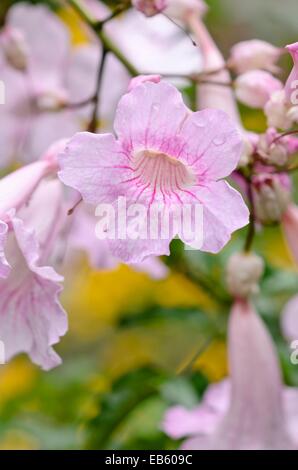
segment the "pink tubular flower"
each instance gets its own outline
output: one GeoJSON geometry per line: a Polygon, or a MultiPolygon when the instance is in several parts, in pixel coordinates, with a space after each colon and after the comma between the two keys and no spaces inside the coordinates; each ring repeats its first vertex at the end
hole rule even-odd
{"type": "Polygon", "coordinates": [[[286,97],[287,101],[293,105],[297,105],[298,103],[298,96],[297,92],[298,88],[298,42],[293,44],[286,46],[287,51],[291,54],[294,64],[291,72],[288,78],[286,83],[285,88],[286,97]]]}
{"type": "Polygon", "coordinates": [[[269,73],[261,70],[251,70],[237,77],[235,81],[235,92],[238,100],[250,107],[255,108],[263,108],[266,104],[274,92],[282,90],[283,86],[281,82],[269,73]]]}
{"type": "Polygon", "coordinates": [[[163,11],[167,6],[167,0],[132,0],[132,3],[135,8],[145,14],[145,16],[151,17],[163,11]]]}
{"type": "Polygon", "coordinates": [[[236,44],[232,47],[228,64],[232,68],[239,74],[245,73],[250,70],[261,69],[274,73],[279,70],[278,69],[275,64],[283,52],[283,50],[274,46],[268,42],[256,39],[243,41],[236,44]]]}
{"type": "Polygon", "coordinates": [[[0,340],[4,343],[6,360],[22,352],[27,353],[33,362],[47,370],[60,364],[61,360],[52,347],[67,330],[67,319],[64,311],[58,301],[58,296],[61,290],[60,282],[64,279],[50,267],[46,263],[54,242],[60,218],[61,204],[61,186],[58,180],[42,183],[35,192],[29,204],[19,211],[17,215],[12,211],[6,215],[6,220],[9,230],[4,248],[6,258],[10,266],[10,270],[5,279],[0,279],[0,340]],[[47,218],[44,217],[44,207],[47,207],[47,218]]]}
{"type": "Polygon", "coordinates": [[[229,357],[231,380],[209,387],[201,403],[194,411],[180,410],[180,415],[184,412],[185,420],[183,428],[177,420],[177,413],[170,409],[166,415],[163,427],[168,434],[175,438],[180,437],[190,437],[183,443],[182,448],[188,450],[244,450],[295,449],[298,445],[298,418],[297,411],[298,389],[282,386],[279,365],[274,345],[263,323],[250,304],[246,301],[236,301],[232,310],[229,327],[229,357]]]}
{"type": "MultiPolygon", "coordinates": [[[[197,247],[197,243],[192,240],[185,239],[185,235],[171,226],[169,237],[158,237],[154,240],[149,237],[146,217],[150,212],[151,206],[155,203],[172,218],[177,207],[181,209],[187,203],[192,208],[199,204],[203,209],[203,228],[201,250],[217,252],[227,243],[233,231],[248,224],[248,211],[239,193],[221,179],[230,174],[237,165],[241,151],[241,140],[237,131],[226,114],[217,110],[208,110],[192,113],[184,105],[181,94],[173,86],[163,82],[156,84],[148,82],[137,87],[123,97],[118,106],[114,125],[118,140],[112,134],[96,135],[81,132],[72,138],[60,160],[61,168],[59,176],[65,184],[78,190],[86,202],[95,205],[102,203],[111,203],[117,215],[119,197],[125,197],[128,205],[138,203],[145,209],[140,224],[146,236],[132,240],[124,239],[108,240],[113,254],[127,263],[139,262],[152,255],[168,254],[170,240],[178,234],[182,240],[197,247]]],[[[128,220],[127,233],[134,222],[128,220]]]]}

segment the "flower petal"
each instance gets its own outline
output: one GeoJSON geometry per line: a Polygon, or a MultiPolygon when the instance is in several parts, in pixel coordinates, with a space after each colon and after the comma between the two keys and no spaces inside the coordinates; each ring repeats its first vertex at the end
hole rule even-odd
{"type": "Polygon", "coordinates": [[[45,266],[41,267],[37,265],[39,256],[37,241],[33,234],[26,229],[21,219],[15,218],[11,220],[14,230],[9,241],[8,258],[11,262],[12,268],[11,274],[7,279],[0,281],[0,339],[4,342],[6,357],[8,359],[21,352],[27,353],[35,364],[40,365],[43,369],[47,370],[60,364],[61,360],[52,347],[67,330],[67,320],[66,315],[58,300],[61,287],[59,283],[62,279],[51,267],[45,266]]]}
{"type": "Polygon", "coordinates": [[[222,178],[228,176],[236,167],[240,159],[243,145],[241,136],[235,124],[224,111],[212,109],[206,109],[201,111],[193,113],[185,121],[181,130],[181,133],[187,143],[184,153],[188,154],[187,162],[196,172],[199,176],[212,180],[222,178]]]}
{"type": "Polygon", "coordinates": [[[181,93],[174,87],[166,82],[155,83],[147,82],[135,88],[129,93],[123,96],[118,105],[114,125],[115,130],[121,143],[126,150],[130,151],[137,148],[143,148],[161,151],[169,155],[176,156],[179,152],[182,146],[181,138],[177,142],[175,136],[178,134],[182,124],[189,112],[183,101],[181,93]]]}
{"type": "Polygon", "coordinates": [[[215,253],[219,252],[228,241],[234,231],[243,227],[249,222],[249,211],[243,200],[241,195],[225,181],[211,183],[206,186],[199,186],[195,192],[199,200],[203,205],[203,244],[201,250],[215,253]]]}
{"type": "Polygon", "coordinates": [[[8,226],[4,222],[0,221],[0,279],[2,278],[6,278],[8,275],[10,271],[10,267],[6,259],[4,249],[5,244],[7,237],[8,226]]]}
{"type": "Polygon", "coordinates": [[[124,186],[117,186],[119,182],[125,180],[125,176],[129,162],[128,158],[122,151],[112,134],[107,134],[97,135],[87,132],[76,134],[70,141],[66,147],[65,151],[60,157],[60,163],[61,169],[59,176],[62,182],[80,192],[85,202],[92,204],[106,203],[115,200],[118,195],[124,194],[124,186]]]}

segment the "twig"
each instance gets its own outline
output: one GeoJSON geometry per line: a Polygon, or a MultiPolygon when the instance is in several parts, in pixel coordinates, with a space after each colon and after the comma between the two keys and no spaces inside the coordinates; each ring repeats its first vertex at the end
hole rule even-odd
{"type": "Polygon", "coordinates": [[[107,49],[103,48],[102,56],[100,62],[98,70],[98,75],[97,79],[96,90],[93,102],[94,103],[94,107],[91,119],[87,128],[88,132],[96,132],[98,119],[98,105],[100,96],[101,86],[103,78],[103,74],[107,55],[108,52],[107,49]]]}

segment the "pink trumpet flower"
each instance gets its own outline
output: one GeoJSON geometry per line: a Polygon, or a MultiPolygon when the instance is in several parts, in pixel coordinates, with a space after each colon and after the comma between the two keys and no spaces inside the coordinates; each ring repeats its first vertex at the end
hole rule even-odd
{"type": "Polygon", "coordinates": [[[61,185],[58,180],[42,182],[35,192],[28,205],[17,212],[13,211],[6,213],[6,221],[8,229],[4,246],[5,256],[10,268],[4,279],[0,279],[0,339],[3,343],[5,348],[5,359],[7,360],[20,353],[27,353],[33,362],[47,370],[60,364],[61,360],[52,347],[67,330],[67,320],[66,315],[58,300],[59,294],[62,288],[60,284],[63,279],[54,269],[47,264],[47,260],[52,249],[61,219],[61,185]],[[47,210],[47,216],[45,217],[45,206],[47,210]]]}
{"type": "Polygon", "coordinates": [[[192,13],[187,16],[188,23],[203,56],[203,72],[206,72],[206,79],[211,83],[198,85],[198,105],[199,109],[212,108],[220,109],[224,111],[241,127],[240,116],[237,107],[233,92],[228,85],[231,81],[230,73],[225,68],[225,61],[222,55],[201,18],[198,14],[192,13]],[[215,83],[211,84],[213,80],[215,83]]]}
{"type": "Polygon", "coordinates": [[[162,428],[173,438],[189,437],[182,445],[182,449],[191,450],[273,450],[298,449],[298,415],[297,411],[298,393],[297,388],[283,387],[278,360],[273,342],[262,321],[247,301],[240,300],[235,302],[231,314],[228,335],[229,348],[230,380],[209,387],[203,398],[202,403],[193,410],[188,410],[182,407],[175,407],[167,411],[162,428]]]}
{"type": "MultiPolygon", "coordinates": [[[[248,220],[248,211],[239,193],[233,189],[222,179],[233,171],[239,161],[241,150],[241,140],[235,127],[226,114],[217,110],[209,110],[193,113],[184,105],[181,94],[172,85],[162,82],[156,84],[148,82],[135,88],[121,99],[117,109],[114,126],[118,139],[111,134],[95,135],[88,133],[79,133],[73,137],[60,159],[61,169],[59,176],[62,181],[80,192],[85,202],[95,205],[102,203],[110,203],[115,211],[119,212],[119,198],[125,198],[129,205],[138,203],[144,210],[141,216],[140,225],[143,236],[133,240],[126,236],[117,237],[109,242],[112,253],[123,261],[129,263],[139,262],[152,255],[169,254],[169,244],[173,237],[178,234],[182,240],[197,247],[197,240],[188,238],[179,228],[177,233],[173,221],[175,210],[183,208],[185,204],[194,209],[198,204],[203,208],[203,224],[201,250],[217,252],[227,243],[233,231],[247,224],[248,220]],[[160,230],[156,239],[152,239],[148,231],[148,219],[152,221],[150,210],[156,202],[163,213],[168,212],[171,226],[167,237],[160,236],[160,230]]],[[[136,221],[128,220],[126,235],[136,221]]]]}

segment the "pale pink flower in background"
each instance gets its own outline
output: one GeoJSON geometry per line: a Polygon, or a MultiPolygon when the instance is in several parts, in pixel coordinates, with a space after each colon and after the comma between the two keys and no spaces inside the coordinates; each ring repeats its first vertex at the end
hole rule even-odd
{"type": "MultiPolygon", "coordinates": [[[[298,294],[290,299],[284,307],[281,316],[281,326],[284,337],[289,341],[298,341],[298,294]]],[[[298,349],[298,342],[297,347],[298,349]]]]}
{"type": "Polygon", "coordinates": [[[133,88],[147,82],[158,83],[160,82],[162,77],[159,75],[141,75],[133,78],[131,80],[129,84],[128,91],[132,91],[133,88]]]}
{"type": "Polygon", "coordinates": [[[132,0],[132,5],[138,10],[145,14],[146,16],[150,17],[162,12],[167,6],[168,2],[167,0],[132,0]]]}
{"type": "MultiPolygon", "coordinates": [[[[60,177],[62,181],[80,192],[85,202],[95,205],[108,202],[115,205],[119,196],[124,196],[129,204],[137,202],[145,207],[148,214],[152,203],[159,203],[164,210],[168,209],[171,218],[177,206],[181,207],[186,203],[192,206],[199,204],[203,206],[203,238],[202,251],[218,252],[229,240],[232,232],[248,223],[248,211],[239,193],[221,179],[229,175],[237,165],[241,152],[241,139],[235,127],[226,114],[218,110],[209,110],[193,113],[184,105],[181,94],[170,84],[163,82],[156,84],[148,82],[135,88],[121,99],[117,109],[114,125],[118,140],[111,134],[95,135],[88,133],[78,133],[70,142],[60,160],[61,166],[60,177]]],[[[139,262],[152,255],[169,254],[169,243],[176,233],[170,233],[169,238],[152,240],[149,235],[143,239],[109,240],[112,253],[125,262],[132,263],[139,262]]],[[[184,240],[184,234],[178,234],[187,244],[190,240],[184,240]]]]}
{"type": "Polygon", "coordinates": [[[202,68],[201,54],[198,48],[194,47],[192,43],[185,33],[163,15],[157,15],[148,19],[141,13],[132,9],[109,22],[105,27],[107,33],[123,53],[141,74],[154,74],[179,76],[172,80],[178,85],[183,85],[189,82],[178,75],[187,75],[199,72],[202,68]]]}
{"type": "Polygon", "coordinates": [[[231,49],[228,64],[236,73],[241,74],[251,70],[262,69],[273,73],[278,72],[278,68],[275,64],[285,50],[274,46],[268,42],[256,39],[251,39],[253,40],[242,41],[234,45],[231,49]]]}
{"type": "MultiPolygon", "coordinates": [[[[0,166],[5,166],[13,160],[31,161],[35,159],[54,141],[86,128],[93,108],[89,106],[66,108],[69,103],[74,104],[83,102],[95,94],[97,70],[100,55],[100,47],[94,44],[80,46],[72,49],[68,30],[61,20],[45,6],[35,6],[21,3],[14,6],[9,10],[6,26],[2,33],[2,40],[7,43],[7,31],[14,31],[14,37],[22,38],[26,52],[26,66],[22,72],[11,65],[13,59],[21,62],[19,49],[12,51],[6,60],[8,53],[0,55],[1,80],[5,83],[6,101],[0,117],[1,132],[0,137],[0,166]]],[[[111,115],[122,93],[127,89],[129,78],[123,67],[111,54],[107,61],[107,73],[104,78],[100,112],[102,128],[108,128],[111,115]],[[111,76],[119,79],[111,81],[111,76]]],[[[9,49],[16,49],[16,45],[12,42],[9,49]]]]}
{"type": "Polygon", "coordinates": [[[163,424],[163,428],[172,438],[189,437],[182,445],[182,449],[189,450],[243,450],[296,449],[298,445],[298,392],[297,388],[283,387],[281,379],[281,375],[277,356],[273,342],[262,321],[253,308],[247,301],[236,301],[231,312],[228,335],[229,353],[230,381],[224,381],[208,388],[200,405],[192,411],[181,408],[171,409],[167,412],[163,424]],[[181,423],[181,415],[185,421],[181,423]]]}
{"type": "Polygon", "coordinates": [[[217,83],[227,84],[231,83],[231,76],[228,70],[225,69],[225,62],[224,58],[203,22],[199,14],[188,15],[188,24],[193,32],[203,58],[204,72],[216,72],[205,76],[209,82],[208,84],[198,84],[197,97],[198,109],[213,108],[220,109],[226,112],[234,121],[242,135],[243,145],[242,155],[239,161],[239,166],[247,165],[250,160],[256,147],[256,142],[257,138],[256,134],[246,131],[243,127],[237,105],[234,92],[229,86],[222,86],[217,83]]]}
{"type": "Polygon", "coordinates": [[[0,43],[3,49],[4,56],[10,65],[18,70],[22,70],[23,71],[27,69],[29,58],[29,52],[26,41],[22,32],[19,30],[8,25],[2,30],[0,37],[0,43]]]}
{"type": "Polygon", "coordinates": [[[182,22],[183,23],[187,23],[188,16],[190,15],[203,16],[207,12],[208,8],[204,0],[168,0],[168,6],[165,11],[167,15],[173,18],[182,22]]]}
{"type": "Polygon", "coordinates": [[[282,90],[283,86],[282,82],[266,71],[260,70],[251,70],[238,76],[235,81],[235,93],[238,100],[243,103],[252,108],[263,108],[266,104],[274,92],[282,90]]]}
{"type": "Polygon", "coordinates": [[[6,279],[0,279],[0,339],[5,345],[6,360],[20,353],[27,353],[33,362],[47,370],[60,364],[61,360],[52,347],[67,330],[67,320],[66,315],[58,300],[58,296],[62,288],[60,284],[63,278],[56,273],[53,268],[47,265],[47,260],[51,252],[59,226],[61,218],[61,209],[62,187],[59,181],[42,182],[35,192],[28,205],[19,210],[17,216],[13,210],[7,214],[7,222],[9,229],[5,246],[5,255],[11,269],[6,279]]]}
{"type": "Polygon", "coordinates": [[[233,91],[227,86],[218,85],[218,83],[227,84],[231,83],[231,77],[229,72],[225,69],[225,61],[217,46],[199,15],[193,13],[188,16],[188,24],[194,36],[203,58],[203,71],[207,73],[210,72],[216,72],[206,76],[209,84],[199,84],[197,93],[199,109],[212,108],[220,109],[224,111],[233,119],[240,129],[242,129],[241,121],[233,91]],[[215,84],[210,83],[214,81],[215,84]]]}
{"type": "Polygon", "coordinates": [[[294,64],[291,72],[282,91],[278,91],[272,94],[270,99],[267,103],[264,110],[268,121],[269,126],[275,127],[281,129],[288,129],[292,127],[294,123],[298,123],[298,42],[290,45],[286,46],[286,50],[291,54],[294,64]]]}

